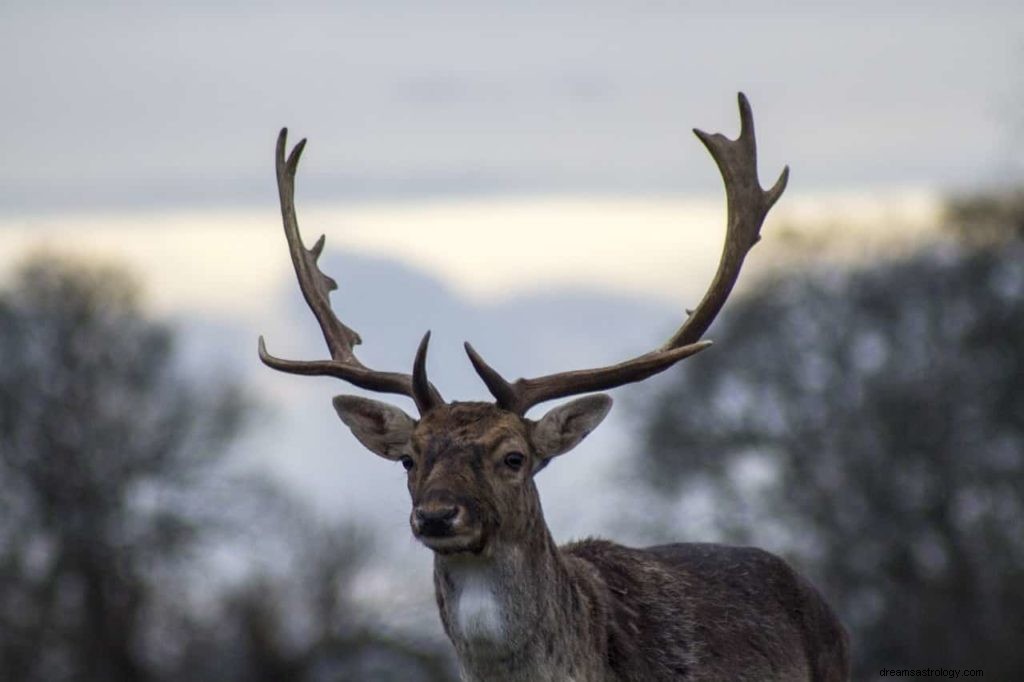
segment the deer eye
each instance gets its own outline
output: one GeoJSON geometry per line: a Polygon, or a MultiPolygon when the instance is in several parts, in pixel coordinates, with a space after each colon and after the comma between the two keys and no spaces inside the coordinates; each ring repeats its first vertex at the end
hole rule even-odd
{"type": "Polygon", "coordinates": [[[511,469],[517,471],[523,466],[525,459],[524,454],[517,452],[507,453],[504,459],[504,463],[511,469]]]}
{"type": "Polygon", "coordinates": [[[414,462],[412,458],[408,455],[404,455],[399,459],[406,471],[411,471],[414,466],[414,462]]]}

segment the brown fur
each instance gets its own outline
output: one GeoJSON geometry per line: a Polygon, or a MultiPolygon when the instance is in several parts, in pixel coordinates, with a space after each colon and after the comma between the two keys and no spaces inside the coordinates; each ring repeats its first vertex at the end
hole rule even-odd
{"type": "Polygon", "coordinates": [[[635,550],[601,540],[586,540],[558,548],[548,532],[532,474],[547,462],[530,441],[537,424],[486,403],[455,403],[432,410],[414,427],[409,454],[416,462],[408,478],[413,504],[456,504],[463,508],[467,544],[435,549],[435,588],[442,622],[455,647],[464,680],[556,682],[760,681],[840,682],[849,678],[846,633],[818,592],[780,559],[762,550],[709,544],[677,544],[635,550]],[[520,471],[512,471],[502,459],[510,451],[522,453],[527,460],[520,471]]]}

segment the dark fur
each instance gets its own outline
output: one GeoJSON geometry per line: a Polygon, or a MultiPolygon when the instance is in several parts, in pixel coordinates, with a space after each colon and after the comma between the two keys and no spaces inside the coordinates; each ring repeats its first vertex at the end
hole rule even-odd
{"type": "Polygon", "coordinates": [[[845,631],[819,593],[779,558],[760,549],[712,544],[674,544],[635,550],[599,540],[589,540],[562,547],[565,554],[585,560],[596,568],[607,590],[609,618],[607,628],[609,640],[608,664],[619,680],[786,680],[840,681],[848,679],[847,642],[845,631]]]}
{"type": "MultiPolygon", "coordinates": [[[[673,544],[634,550],[594,538],[557,548],[547,528],[531,472],[543,463],[529,440],[535,424],[486,403],[456,403],[431,412],[417,425],[411,444],[417,461],[408,481],[414,505],[441,498],[461,505],[477,538],[465,548],[435,553],[435,587],[443,625],[455,647],[465,681],[512,682],[650,682],[677,680],[693,682],[842,682],[849,679],[848,640],[842,626],[818,592],[778,557],[758,549],[708,544],[673,544]],[[483,610],[499,634],[460,626],[460,599],[481,584],[486,586],[483,610]],[[510,447],[529,456],[528,466],[516,474],[504,467],[502,457],[510,447]]],[[[476,607],[482,601],[466,599],[476,607]]]]}

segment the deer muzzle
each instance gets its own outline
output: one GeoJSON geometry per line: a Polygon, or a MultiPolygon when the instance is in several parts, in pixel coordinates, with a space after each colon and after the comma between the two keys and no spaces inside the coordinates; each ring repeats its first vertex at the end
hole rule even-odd
{"type": "Polygon", "coordinates": [[[412,524],[414,532],[419,536],[430,537],[444,537],[454,535],[456,527],[462,521],[465,514],[464,510],[460,505],[441,503],[429,503],[415,507],[413,513],[412,524]]]}

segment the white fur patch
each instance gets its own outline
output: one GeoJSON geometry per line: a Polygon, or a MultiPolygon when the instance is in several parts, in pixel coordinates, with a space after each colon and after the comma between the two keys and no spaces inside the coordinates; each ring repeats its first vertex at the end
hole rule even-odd
{"type": "Polygon", "coordinates": [[[459,630],[465,639],[478,639],[495,640],[503,638],[504,628],[502,609],[494,590],[493,582],[489,571],[481,567],[466,567],[452,576],[456,579],[457,603],[454,612],[459,630]]]}

